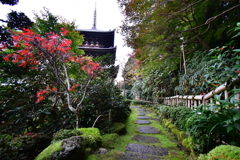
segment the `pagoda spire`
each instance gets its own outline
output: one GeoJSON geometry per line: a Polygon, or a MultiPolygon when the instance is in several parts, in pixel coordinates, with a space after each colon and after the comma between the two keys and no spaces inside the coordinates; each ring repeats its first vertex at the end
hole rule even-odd
{"type": "Polygon", "coordinates": [[[96,3],[95,1],[95,5],[94,16],[94,20],[92,29],[95,30],[96,30],[96,19],[97,15],[96,8],[96,3]]]}

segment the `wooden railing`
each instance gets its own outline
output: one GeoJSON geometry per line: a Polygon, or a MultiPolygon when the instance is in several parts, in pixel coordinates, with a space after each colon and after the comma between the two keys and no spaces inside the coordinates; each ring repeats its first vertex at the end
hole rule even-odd
{"type": "MultiPolygon", "coordinates": [[[[170,97],[161,97],[160,99],[162,100],[162,104],[167,105],[173,106],[177,105],[181,105],[193,108],[201,104],[204,105],[208,104],[209,103],[213,104],[213,99],[214,95],[224,92],[224,99],[228,99],[229,97],[229,93],[228,88],[229,86],[227,82],[226,83],[221,85],[214,90],[206,94],[200,95],[178,95],[170,97]]],[[[235,90],[236,89],[239,88],[240,80],[240,78],[237,78],[232,81],[231,85],[233,85],[235,90]]],[[[239,102],[236,107],[240,107],[240,94],[239,92],[235,92],[234,95],[234,100],[239,102]]],[[[217,101],[216,103],[218,103],[217,101]]]]}

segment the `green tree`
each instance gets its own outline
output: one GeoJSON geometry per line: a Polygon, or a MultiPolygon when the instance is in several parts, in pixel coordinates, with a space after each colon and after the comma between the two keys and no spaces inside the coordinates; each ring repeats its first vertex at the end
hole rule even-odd
{"type": "Polygon", "coordinates": [[[18,4],[19,0],[0,0],[0,1],[3,5],[7,4],[8,5],[13,5],[11,6],[18,4]]]}
{"type": "MultiPolygon", "coordinates": [[[[178,75],[173,72],[182,72],[184,68],[184,74],[188,72],[186,61],[197,53],[198,50],[207,51],[211,48],[215,48],[219,45],[221,46],[230,40],[231,36],[227,34],[228,29],[235,25],[239,18],[238,15],[238,11],[240,4],[236,1],[217,1],[191,0],[158,1],[154,0],[147,1],[139,0],[130,1],[126,0],[118,0],[119,5],[123,10],[125,18],[121,27],[123,36],[124,34],[126,44],[133,48],[135,52],[134,57],[141,62],[140,68],[138,72],[142,80],[150,76],[147,74],[152,72],[148,70],[154,65],[163,67],[160,72],[155,72],[161,75],[170,74],[178,75]],[[167,61],[170,65],[167,64],[163,61],[167,61]],[[144,72],[145,70],[149,72],[144,72]]],[[[174,91],[174,86],[177,76],[168,80],[169,76],[163,76],[162,83],[165,87],[167,84],[163,82],[173,82],[168,89],[170,92],[174,91]]],[[[203,54],[206,52],[200,52],[203,54]]]]}

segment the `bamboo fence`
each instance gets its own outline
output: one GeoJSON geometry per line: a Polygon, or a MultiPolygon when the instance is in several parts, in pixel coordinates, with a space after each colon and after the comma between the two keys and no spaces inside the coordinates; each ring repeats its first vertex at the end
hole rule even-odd
{"type": "MultiPolygon", "coordinates": [[[[193,108],[201,104],[204,105],[211,103],[211,104],[215,103],[219,104],[219,102],[214,102],[213,98],[215,94],[216,95],[217,95],[224,92],[222,100],[223,99],[228,99],[229,97],[229,93],[228,89],[230,86],[231,85],[226,82],[218,87],[214,90],[206,94],[200,95],[178,95],[170,97],[161,97],[160,99],[162,100],[162,104],[167,105],[173,106],[177,105],[181,105],[193,108]]],[[[239,103],[236,104],[236,107],[240,107],[240,96],[240,92],[234,92],[234,101],[239,103]]],[[[240,78],[237,78],[233,80],[231,84],[232,85],[234,89],[239,89],[240,79],[240,78]]]]}

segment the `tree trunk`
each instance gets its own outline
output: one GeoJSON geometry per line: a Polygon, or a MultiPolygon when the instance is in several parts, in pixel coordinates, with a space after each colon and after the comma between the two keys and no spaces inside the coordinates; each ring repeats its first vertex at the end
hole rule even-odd
{"type": "Polygon", "coordinates": [[[208,50],[210,50],[210,46],[206,43],[200,35],[197,35],[197,38],[198,40],[204,47],[205,48],[208,50]]]}
{"type": "Polygon", "coordinates": [[[182,43],[182,48],[183,58],[184,72],[185,76],[187,71],[186,66],[186,59],[184,49],[184,45],[182,43]]]}
{"type": "Polygon", "coordinates": [[[79,118],[77,113],[75,113],[76,119],[76,129],[80,128],[79,127],[79,118]]]}

